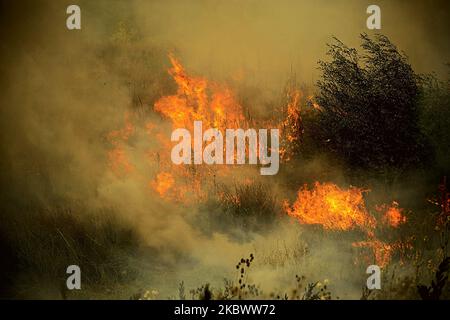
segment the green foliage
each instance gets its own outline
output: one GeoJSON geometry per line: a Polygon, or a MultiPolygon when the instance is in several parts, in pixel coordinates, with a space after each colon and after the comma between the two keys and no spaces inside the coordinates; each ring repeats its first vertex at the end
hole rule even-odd
{"type": "Polygon", "coordinates": [[[420,163],[425,159],[425,143],[418,126],[418,115],[417,104],[420,92],[419,79],[407,61],[406,57],[383,35],[378,35],[373,39],[361,34],[363,54],[359,54],[356,49],[350,48],[335,38],[335,43],[329,45],[328,55],[332,58],[330,62],[319,61],[323,76],[317,84],[319,89],[317,100],[322,109],[315,130],[318,144],[348,164],[350,168],[368,169],[377,172],[385,172],[388,168],[404,169],[420,163]]]}

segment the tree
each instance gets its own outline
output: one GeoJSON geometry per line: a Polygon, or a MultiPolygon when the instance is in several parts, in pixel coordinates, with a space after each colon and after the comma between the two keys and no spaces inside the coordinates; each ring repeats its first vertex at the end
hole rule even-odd
{"type": "Polygon", "coordinates": [[[390,169],[405,169],[423,161],[425,156],[425,144],[418,125],[418,109],[417,104],[420,95],[419,78],[408,63],[405,55],[399,52],[386,36],[378,35],[372,40],[365,34],[361,34],[363,54],[359,54],[356,49],[348,47],[336,38],[334,43],[328,45],[329,49],[328,54],[331,58],[331,62],[319,61],[323,79],[317,82],[319,90],[317,101],[321,108],[315,132],[316,141],[324,148],[344,161],[352,168],[368,169],[378,172],[385,172],[390,169]]]}

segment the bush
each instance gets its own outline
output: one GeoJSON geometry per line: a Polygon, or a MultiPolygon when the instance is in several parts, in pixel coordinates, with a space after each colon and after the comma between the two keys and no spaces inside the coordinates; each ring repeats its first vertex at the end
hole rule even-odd
{"type": "Polygon", "coordinates": [[[351,169],[358,168],[384,173],[392,169],[405,169],[423,162],[426,157],[426,145],[418,124],[418,101],[420,93],[419,78],[414,72],[407,60],[389,40],[386,36],[378,35],[373,40],[365,34],[361,34],[363,54],[359,54],[356,49],[350,48],[335,38],[335,43],[329,45],[328,55],[332,58],[330,62],[319,61],[323,75],[318,84],[319,91],[317,101],[321,108],[318,124],[315,128],[315,134],[317,141],[323,148],[344,161],[351,169]]]}

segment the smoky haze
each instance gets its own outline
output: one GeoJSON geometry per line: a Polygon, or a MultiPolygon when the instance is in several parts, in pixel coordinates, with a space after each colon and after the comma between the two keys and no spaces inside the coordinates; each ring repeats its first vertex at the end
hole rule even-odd
{"type": "MultiPolygon", "coordinates": [[[[174,52],[190,71],[217,81],[234,81],[257,87],[262,91],[279,92],[290,75],[295,74],[300,82],[312,86],[319,76],[317,61],[325,58],[326,44],[335,36],[350,46],[358,46],[360,32],[374,33],[366,29],[366,9],[373,1],[176,1],[105,1],[78,1],[81,11],[81,30],[70,31],[66,29],[66,9],[71,1],[0,1],[1,60],[0,65],[1,142],[2,150],[0,162],[3,201],[26,203],[28,198],[46,206],[65,199],[80,201],[91,207],[100,207],[106,203],[118,209],[142,234],[146,244],[153,248],[164,249],[161,255],[166,263],[174,263],[179,252],[189,252],[203,263],[194,278],[207,271],[217,271],[215,277],[220,279],[222,269],[253,250],[263,239],[257,236],[254,244],[233,242],[219,233],[208,238],[189,223],[190,214],[175,205],[169,207],[142,191],[135,182],[114,180],[108,173],[108,145],[104,135],[123,125],[124,114],[133,103],[136,91],[144,91],[141,103],[149,109],[159,93],[166,93],[163,85],[168,81],[166,52],[174,52]],[[139,55],[129,57],[134,50],[129,39],[139,49],[152,48],[155,59],[142,66],[139,55]],[[134,82],[144,83],[142,88],[134,88],[134,82]],[[120,48],[111,46],[112,42],[121,43],[120,48]],[[221,257],[216,257],[217,248],[221,248],[221,257]],[[155,94],[145,96],[147,89],[155,94]]],[[[449,61],[449,6],[447,1],[376,1],[382,12],[382,32],[407,54],[416,71],[420,73],[436,72],[440,76],[446,76],[445,63],[449,61]]],[[[350,256],[349,252],[340,253],[331,245],[321,253],[334,261],[350,256]]],[[[263,268],[256,272],[265,276],[269,284],[278,282],[280,277],[263,268]]],[[[275,231],[274,239],[294,232],[291,228],[275,231]]],[[[156,142],[136,141],[134,146],[137,150],[142,145],[152,148],[156,142]]],[[[151,176],[157,169],[152,167],[147,173],[151,176]]]]}
{"type": "MultiPolygon", "coordinates": [[[[52,166],[48,183],[56,190],[55,180],[69,187],[87,184],[100,170],[103,149],[96,145],[103,134],[121,123],[124,111],[129,106],[133,88],[131,82],[138,79],[164,74],[168,64],[167,60],[157,61],[146,70],[139,66],[139,56],[130,62],[124,57],[109,65],[105,63],[105,57],[116,52],[105,44],[124,36],[135,40],[140,48],[159,48],[156,54],[162,56],[173,50],[192,72],[216,80],[232,79],[258,87],[262,96],[279,90],[292,73],[302,82],[311,85],[318,79],[317,61],[325,58],[326,44],[334,35],[350,46],[358,46],[360,33],[368,31],[365,27],[367,1],[110,1],[79,1],[82,12],[82,31],[68,31],[65,26],[67,2],[41,1],[1,1],[0,29],[2,41],[1,52],[2,118],[2,160],[9,169],[4,172],[16,177],[16,170],[22,170],[16,160],[25,161],[39,157],[43,167],[52,166]],[[73,178],[65,177],[67,160],[87,164],[73,178]]],[[[382,12],[382,31],[408,55],[417,72],[434,72],[443,77],[449,71],[443,65],[449,61],[449,13],[447,1],[376,1],[382,12]]],[[[148,106],[153,102],[150,98],[145,102],[148,106]]]]}

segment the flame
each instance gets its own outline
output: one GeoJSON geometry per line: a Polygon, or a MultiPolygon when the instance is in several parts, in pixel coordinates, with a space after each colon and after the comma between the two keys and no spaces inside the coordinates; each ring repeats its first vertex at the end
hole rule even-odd
{"type": "Polygon", "coordinates": [[[152,182],[152,186],[158,193],[162,198],[174,185],[175,183],[174,177],[170,173],[166,172],[162,172],[157,174],[155,181],[152,182]]]}
{"type": "MultiPolygon", "coordinates": [[[[412,243],[413,237],[411,237],[402,241],[401,240],[390,243],[384,242],[378,239],[372,234],[367,241],[354,242],[352,245],[353,247],[366,248],[370,248],[372,251],[373,257],[375,261],[378,266],[383,267],[387,266],[390,262],[394,253],[398,252],[400,255],[401,263],[404,263],[404,259],[408,251],[413,248],[412,243]]],[[[365,262],[370,263],[370,259],[366,259],[365,262]]]]}
{"type": "Polygon", "coordinates": [[[320,106],[315,100],[315,97],[313,95],[309,95],[307,100],[308,100],[309,105],[312,106],[313,109],[317,111],[321,111],[323,110],[320,106]]]}
{"type": "Polygon", "coordinates": [[[401,224],[406,223],[406,217],[402,214],[403,210],[402,208],[399,208],[399,204],[395,201],[394,200],[390,206],[385,205],[377,206],[376,205],[376,210],[383,212],[384,210],[384,214],[382,217],[382,222],[387,225],[396,228],[401,224]]]}
{"type": "MultiPolygon", "coordinates": [[[[154,110],[160,114],[169,121],[173,129],[180,128],[185,128],[192,131],[194,121],[202,121],[203,129],[216,128],[222,131],[229,128],[246,128],[248,123],[244,116],[242,107],[237,101],[231,89],[226,86],[211,82],[204,78],[189,75],[183,66],[173,55],[169,53],[169,58],[172,65],[168,72],[177,84],[176,94],[161,97],[154,103],[154,110]]],[[[146,126],[147,132],[158,139],[161,150],[151,153],[152,156],[156,154],[158,165],[165,171],[170,173],[176,187],[172,187],[165,192],[157,192],[160,196],[169,200],[174,200],[186,202],[190,201],[186,195],[190,194],[190,198],[204,199],[209,184],[203,182],[215,174],[217,170],[226,170],[226,168],[203,166],[197,166],[194,171],[190,166],[173,166],[169,157],[172,144],[168,135],[158,132],[158,126],[150,122],[146,126]]],[[[153,189],[162,191],[157,176],[156,180],[151,183],[153,189]]],[[[167,177],[163,175],[160,179],[167,177]]]]}
{"type": "Polygon", "coordinates": [[[376,226],[376,220],[370,215],[367,212],[363,198],[363,190],[352,186],[348,190],[344,190],[331,183],[323,183],[315,182],[313,190],[309,190],[306,185],[298,191],[297,199],[292,206],[285,202],[285,209],[288,215],[295,217],[303,224],[321,224],[325,229],[334,230],[346,230],[353,229],[358,227],[364,230],[371,229],[376,226]]]}
{"type": "MultiPolygon", "coordinates": [[[[112,131],[106,136],[112,147],[108,154],[110,169],[118,177],[130,176],[141,179],[155,193],[163,199],[187,204],[206,200],[209,190],[216,184],[215,177],[224,177],[230,174],[228,166],[208,166],[176,166],[171,163],[170,156],[171,141],[170,136],[158,122],[146,120],[142,128],[136,128],[131,114],[126,112],[124,125],[122,129],[112,131]],[[140,153],[147,158],[146,164],[159,170],[152,176],[147,178],[144,173],[149,169],[136,166],[130,161],[140,155],[136,149],[130,147],[130,138],[143,131],[147,138],[157,139],[156,146],[140,153]],[[129,154],[132,149],[134,158],[129,154]]],[[[347,231],[358,229],[363,231],[367,237],[365,241],[353,242],[352,246],[370,248],[378,265],[384,266],[389,262],[394,251],[401,247],[402,243],[386,243],[376,238],[377,220],[366,209],[363,194],[367,191],[357,187],[341,188],[334,184],[315,182],[313,188],[309,189],[306,185],[299,190],[296,199],[292,205],[284,200],[284,209],[288,215],[296,218],[301,224],[320,224],[325,230],[347,231]]],[[[216,128],[222,131],[229,128],[248,128],[250,121],[244,115],[243,109],[232,90],[225,85],[209,81],[205,78],[189,75],[183,66],[174,56],[169,54],[171,66],[168,72],[178,87],[174,94],[161,97],[154,104],[154,111],[160,114],[174,128],[185,128],[192,131],[194,120],[202,121],[204,129],[216,128]]],[[[280,157],[281,161],[289,161],[299,149],[303,133],[301,106],[305,101],[312,111],[320,111],[321,107],[315,102],[313,96],[304,97],[302,92],[291,87],[287,92],[286,106],[279,113],[280,117],[272,120],[251,120],[251,124],[265,128],[278,128],[281,134],[280,157]]],[[[380,222],[395,228],[406,221],[403,211],[395,201],[390,206],[384,205],[375,208],[383,214],[380,222]]],[[[243,184],[252,183],[244,179],[243,184]]]]}
{"type": "Polygon", "coordinates": [[[278,127],[279,127],[282,137],[282,145],[280,148],[280,158],[284,161],[289,161],[298,150],[301,142],[301,138],[303,135],[303,124],[301,116],[300,107],[300,102],[302,94],[298,89],[290,88],[287,93],[287,98],[288,98],[286,110],[286,116],[285,118],[278,127]]]}
{"type": "Polygon", "coordinates": [[[123,128],[119,130],[112,131],[108,134],[107,138],[114,147],[108,153],[109,165],[112,171],[118,176],[123,176],[130,173],[134,171],[135,167],[130,161],[128,155],[127,155],[125,146],[129,139],[134,133],[135,129],[131,121],[131,117],[129,113],[125,113],[125,124],[123,128]]]}
{"type": "MultiPolygon", "coordinates": [[[[228,86],[209,81],[205,77],[191,76],[180,62],[173,55],[169,54],[171,65],[168,71],[177,86],[176,93],[169,95],[163,96],[154,103],[153,110],[158,113],[169,122],[173,129],[180,128],[185,128],[192,131],[194,121],[202,121],[203,129],[216,128],[222,131],[226,129],[249,128],[250,121],[245,117],[242,105],[238,102],[236,96],[228,86]]],[[[170,188],[165,192],[156,192],[162,197],[170,198],[169,195],[175,191],[185,190],[179,194],[180,198],[191,191],[196,195],[203,197],[209,186],[201,181],[210,180],[211,176],[220,176],[222,171],[229,175],[228,168],[224,167],[196,166],[195,170],[189,167],[172,165],[170,158],[170,149],[172,145],[170,137],[161,125],[153,120],[147,120],[143,127],[136,129],[132,121],[132,115],[128,112],[125,117],[125,123],[122,129],[113,131],[108,134],[108,139],[114,147],[109,152],[109,158],[110,168],[117,177],[125,177],[134,172],[138,176],[143,177],[146,181],[144,171],[140,172],[131,161],[130,149],[134,151],[133,158],[139,155],[139,150],[129,148],[129,138],[139,132],[147,132],[147,138],[156,139],[159,147],[142,152],[147,159],[147,164],[159,168],[159,172],[170,173],[175,181],[176,188],[170,188]]],[[[281,133],[280,160],[287,161],[293,156],[293,148],[297,149],[302,131],[300,112],[300,101],[303,94],[297,90],[289,90],[288,95],[287,107],[282,110],[280,121],[252,120],[252,124],[264,128],[279,128],[281,133]]],[[[153,187],[158,184],[158,173],[148,180],[153,190],[158,190],[153,187]]]]}
{"type": "Polygon", "coordinates": [[[122,176],[130,173],[134,171],[134,167],[130,162],[123,146],[116,146],[115,148],[109,151],[108,156],[111,170],[118,176],[122,176]]]}
{"type": "MultiPolygon", "coordinates": [[[[297,124],[301,121],[299,104],[300,98],[300,91],[298,90],[294,90],[294,91],[290,93],[291,100],[289,102],[287,106],[287,117],[283,124],[286,126],[290,124],[290,123],[297,124]]],[[[287,135],[287,137],[288,141],[292,142],[299,138],[297,135],[294,135],[291,133],[287,135]]]]}
{"type": "MultiPolygon", "coordinates": [[[[394,252],[397,250],[401,251],[408,247],[408,244],[400,241],[391,243],[384,242],[378,239],[375,232],[378,225],[377,221],[374,216],[367,211],[363,197],[363,193],[367,191],[360,188],[352,187],[345,190],[332,183],[323,183],[315,182],[312,190],[308,189],[307,185],[303,186],[298,192],[297,197],[292,206],[285,199],[284,204],[284,208],[287,214],[298,219],[301,224],[317,224],[322,226],[325,230],[347,231],[358,229],[365,232],[367,240],[352,243],[352,246],[362,248],[366,247],[372,250],[374,260],[379,267],[384,267],[389,263],[394,252]]],[[[406,217],[402,215],[403,210],[395,200],[390,206],[386,205],[376,206],[376,210],[385,212],[381,219],[383,223],[396,228],[401,224],[406,222],[406,217]]]]}
{"type": "MultiPolygon", "coordinates": [[[[178,59],[169,53],[171,65],[168,72],[175,82],[177,86],[175,94],[164,96],[157,100],[154,105],[154,110],[170,122],[173,129],[180,128],[185,128],[192,131],[194,121],[202,121],[203,129],[216,128],[223,132],[227,129],[239,128],[248,129],[250,122],[244,115],[244,110],[233,92],[228,86],[210,81],[202,77],[190,75],[178,59]]],[[[163,155],[170,155],[171,143],[168,136],[166,138],[157,132],[157,125],[148,122],[145,129],[152,137],[157,137],[161,146],[161,151],[156,153],[158,158],[158,165],[162,166],[164,171],[171,173],[176,182],[176,188],[172,188],[167,192],[159,195],[168,198],[169,194],[181,189],[186,189],[180,194],[184,195],[192,191],[197,196],[204,197],[208,188],[202,181],[211,180],[211,176],[219,176],[221,171],[229,174],[227,166],[212,167],[208,166],[196,166],[194,176],[192,168],[181,166],[170,166],[170,159],[163,155]]],[[[268,122],[252,120],[252,124],[265,128],[279,128],[282,135],[282,145],[280,149],[280,156],[282,160],[287,161],[292,157],[292,151],[288,146],[298,143],[299,139],[298,133],[302,131],[300,112],[300,100],[302,96],[301,91],[291,89],[288,93],[287,107],[284,111],[286,115],[280,122],[274,121],[268,122]]]]}
{"type": "Polygon", "coordinates": [[[242,107],[237,101],[230,89],[225,86],[214,83],[209,83],[205,78],[189,76],[182,65],[172,54],[168,55],[173,67],[169,69],[169,73],[173,78],[178,86],[176,94],[162,97],[154,105],[154,109],[170,120],[174,128],[184,128],[191,129],[194,121],[198,120],[202,121],[204,127],[221,129],[241,127],[245,122],[245,118],[243,114],[242,107]]]}
{"type": "Polygon", "coordinates": [[[363,241],[352,243],[352,246],[357,247],[367,247],[372,249],[375,261],[378,266],[383,267],[389,264],[390,261],[395,248],[395,246],[384,242],[379,240],[375,238],[373,238],[367,241],[363,241]]]}

